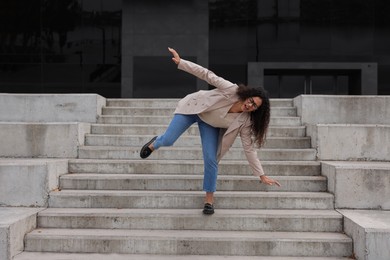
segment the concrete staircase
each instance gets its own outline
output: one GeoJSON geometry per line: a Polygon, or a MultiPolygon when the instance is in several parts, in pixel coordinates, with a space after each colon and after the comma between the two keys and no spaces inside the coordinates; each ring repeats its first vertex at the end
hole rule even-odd
{"type": "Polygon", "coordinates": [[[203,205],[202,178],[203,170],[201,150],[197,127],[191,127],[173,147],[160,149],[145,160],[139,159],[139,148],[155,135],[163,133],[172,116],[177,100],[109,99],[97,124],[92,125],[91,134],[86,135],[86,145],[79,148],[79,159],[69,160],[69,174],[60,177],[60,190],[51,192],[48,208],[38,214],[38,228],[25,236],[25,251],[15,259],[240,259],[345,259],[352,254],[352,240],[342,233],[342,215],[334,210],[334,196],[327,192],[327,180],[321,174],[320,163],[316,161],[316,150],[310,147],[310,139],[306,134],[291,100],[287,99],[272,100],[272,117],[266,145],[258,153],[266,173],[279,181],[283,187],[264,186],[252,175],[238,139],[220,164],[215,206],[217,212],[211,216],[204,216],[201,212],[203,205]]]}

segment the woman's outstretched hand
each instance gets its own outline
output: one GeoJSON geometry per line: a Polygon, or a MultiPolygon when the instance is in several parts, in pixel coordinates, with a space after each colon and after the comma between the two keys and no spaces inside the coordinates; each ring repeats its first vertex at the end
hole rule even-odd
{"type": "Polygon", "coordinates": [[[272,185],[274,184],[280,187],[281,186],[279,182],[268,177],[264,175],[260,176],[260,178],[261,182],[265,184],[273,186],[272,185]]]}
{"type": "Polygon", "coordinates": [[[172,54],[173,55],[172,60],[178,65],[180,62],[180,57],[178,53],[173,49],[169,47],[168,48],[168,49],[172,54]]]}

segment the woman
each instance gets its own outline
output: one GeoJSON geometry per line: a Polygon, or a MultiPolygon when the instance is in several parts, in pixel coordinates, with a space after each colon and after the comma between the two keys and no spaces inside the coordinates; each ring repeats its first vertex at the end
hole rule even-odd
{"type": "Polygon", "coordinates": [[[240,135],[243,147],[248,161],[254,175],[259,177],[261,182],[268,185],[281,185],[277,181],[265,176],[256,151],[253,147],[255,143],[260,147],[264,142],[270,118],[270,106],[269,99],[264,89],[249,88],[243,85],[239,86],[217,76],[211,71],[189,61],[180,58],[179,54],[173,48],[167,48],[173,55],[172,61],[178,65],[178,69],[185,71],[205,81],[217,88],[209,91],[202,90],[187,96],[179,101],[172,120],[166,131],[163,135],[155,137],[143,146],[140,153],[141,158],[146,158],[155,150],[163,146],[172,146],[179,136],[194,123],[198,123],[201,139],[204,163],[204,172],[203,189],[206,193],[203,214],[214,214],[214,194],[216,187],[218,168],[218,163],[232,145],[236,137],[240,135]]]}

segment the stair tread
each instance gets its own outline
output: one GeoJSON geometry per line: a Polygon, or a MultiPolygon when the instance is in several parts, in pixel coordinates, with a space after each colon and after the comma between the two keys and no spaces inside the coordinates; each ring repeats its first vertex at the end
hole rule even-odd
{"type": "MultiPolygon", "coordinates": [[[[77,164],[78,163],[93,163],[97,164],[102,163],[102,164],[107,163],[129,164],[140,163],[147,163],[172,164],[172,163],[181,165],[186,164],[203,164],[203,160],[178,161],[176,160],[163,160],[165,161],[151,159],[143,160],[144,159],[132,160],[131,161],[123,159],[83,159],[70,159],[69,162],[77,164]]],[[[271,160],[262,162],[262,165],[286,165],[290,166],[295,165],[305,165],[320,166],[322,162],[316,161],[274,161],[271,160]]],[[[246,160],[223,160],[223,158],[219,164],[229,165],[242,164],[248,164],[246,160]]]]}
{"type": "MultiPolygon", "coordinates": [[[[126,260],[130,259],[145,260],[168,260],[175,259],[180,260],[184,259],[189,260],[208,260],[237,259],[237,256],[222,256],[212,255],[208,256],[204,255],[165,255],[143,254],[112,254],[80,253],[48,253],[24,252],[12,258],[15,260],[29,260],[33,259],[48,260],[104,260],[108,259],[113,260],[126,260]]],[[[269,256],[240,256],[239,259],[244,260],[312,260],[347,260],[351,258],[335,257],[291,257],[269,256]]]]}
{"type": "MultiPolygon", "coordinates": [[[[151,179],[171,179],[175,180],[180,179],[203,179],[203,176],[199,175],[189,174],[178,175],[162,174],[151,174],[153,175],[145,174],[105,174],[83,173],[72,173],[60,176],[61,179],[79,179],[83,180],[94,179],[98,179],[102,180],[107,179],[111,180],[126,179],[144,179],[142,180],[151,179]]],[[[328,179],[324,176],[275,176],[274,174],[273,178],[279,180],[296,180],[325,181],[328,179]]],[[[225,175],[221,175],[217,178],[220,180],[253,180],[258,181],[258,177],[254,176],[243,176],[225,175]]]]}
{"type": "MultiPolygon", "coordinates": [[[[85,145],[83,146],[79,146],[79,149],[94,150],[132,150],[136,149],[138,150],[141,148],[138,146],[107,146],[98,145],[100,146],[93,146],[85,145]]],[[[313,148],[261,148],[258,152],[265,151],[263,152],[272,151],[277,151],[296,152],[300,152],[300,151],[304,152],[308,151],[313,152],[317,150],[313,148]]],[[[189,147],[163,147],[158,150],[192,150],[190,151],[197,150],[202,150],[202,146],[193,146],[189,147]]],[[[231,151],[240,151],[244,149],[242,148],[233,147],[228,150],[231,151]]]]}
{"type": "MultiPolygon", "coordinates": [[[[118,134],[101,134],[87,133],[86,136],[101,137],[121,137],[121,138],[125,137],[129,137],[129,138],[133,137],[140,138],[150,138],[156,136],[154,135],[146,135],[118,134]]],[[[311,139],[311,137],[303,136],[304,137],[298,136],[279,136],[271,136],[266,138],[268,139],[283,140],[306,140],[311,139]]],[[[183,136],[180,138],[198,138],[200,137],[194,136],[183,136]]],[[[237,139],[240,139],[240,137],[237,137],[237,139]]]]}
{"type": "MultiPolygon", "coordinates": [[[[56,191],[50,192],[50,196],[71,196],[79,194],[80,195],[97,196],[102,195],[106,196],[109,195],[113,196],[118,195],[142,196],[151,195],[176,196],[203,196],[205,192],[201,191],[160,191],[130,190],[70,190],[66,190],[56,191]]],[[[301,197],[324,198],[333,198],[333,194],[326,192],[289,192],[267,191],[218,191],[218,197],[229,196],[234,196],[235,198],[242,197],[255,197],[255,198],[260,196],[265,197],[281,197],[294,198],[301,197]]]]}
{"type": "MultiPolygon", "coordinates": [[[[38,217],[57,216],[82,216],[107,217],[128,216],[132,215],[137,216],[143,215],[152,216],[178,216],[182,217],[189,216],[202,216],[202,212],[198,209],[124,209],[102,208],[48,208],[38,213],[38,217]]],[[[281,217],[288,218],[286,217],[303,218],[315,218],[319,217],[324,218],[331,218],[342,219],[342,215],[335,210],[332,209],[328,210],[304,210],[296,209],[292,210],[274,209],[218,209],[213,216],[213,218],[228,218],[232,217],[245,218],[256,216],[257,217],[281,217]]]]}
{"type": "MultiPolygon", "coordinates": [[[[138,115],[99,115],[99,117],[132,117],[144,117],[146,116],[138,115]]],[[[151,115],[147,117],[156,118],[162,118],[160,117],[167,118],[172,118],[173,115],[151,115]]],[[[271,118],[297,118],[297,119],[301,117],[297,116],[274,116],[271,118]]],[[[121,107],[114,107],[117,108],[123,108],[121,107]]],[[[124,108],[126,108],[125,106],[124,108]]],[[[158,109],[157,107],[156,109],[158,109]]]]}
{"type": "MultiPolygon", "coordinates": [[[[113,124],[93,123],[90,125],[93,127],[120,127],[124,128],[129,127],[165,127],[168,125],[166,124],[117,124],[119,123],[113,124]]],[[[294,126],[285,126],[271,125],[273,126],[269,126],[268,129],[273,129],[273,128],[277,129],[281,128],[282,129],[290,128],[295,129],[302,129],[307,127],[305,126],[300,125],[294,126]]],[[[197,128],[196,124],[189,127],[192,128],[197,128]]]]}
{"type": "MultiPolygon", "coordinates": [[[[168,109],[173,110],[177,107],[175,106],[171,106],[167,107],[161,106],[156,106],[152,107],[148,106],[105,106],[102,108],[109,109],[136,109],[143,110],[150,109],[148,110],[159,109],[168,109]]],[[[290,106],[274,106],[270,108],[273,109],[296,109],[296,107],[290,106]]]]}
{"type": "MultiPolygon", "coordinates": [[[[69,162],[69,171],[72,173],[89,173],[104,174],[108,173],[123,174],[160,174],[160,173],[176,175],[177,174],[202,174],[204,166],[203,160],[174,160],[170,159],[164,160],[157,160],[152,157],[146,160],[135,158],[131,160],[127,159],[70,159],[69,162]]],[[[307,161],[281,161],[269,160],[271,161],[262,160],[262,165],[267,175],[274,176],[319,176],[321,163],[315,160],[307,161]]],[[[251,170],[246,159],[239,160],[232,158],[232,160],[222,159],[219,164],[220,176],[229,175],[236,175],[247,176],[251,175],[251,170]]]]}
{"type": "Polygon", "coordinates": [[[38,228],[26,235],[26,239],[38,238],[53,239],[65,237],[71,237],[82,236],[90,238],[92,237],[97,240],[115,239],[122,238],[130,238],[134,239],[139,238],[171,239],[176,240],[186,239],[191,240],[209,240],[213,241],[218,240],[223,241],[228,240],[230,241],[235,240],[242,241],[244,238],[247,239],[259,241],[273,241],[277,240],[288,241],[308,241],[312,242],[317,241],[333,241],[350,243],[353,240],[344,234],[335,232],[271,232],[265,231],[261,232],[257,231],[216,231],[194,230],[138,230],[116,229],[68,229],[46,228],[38,228]]]}
{"type": "MultiPolygon", "coordinates": [[[[72,189],[83,190],[165,190],[181,191],[194,190],[202,190],[203,174],[180,174],[176,175],[170,174],[113,174],[73,173],[60,176],[60,186],[62,190],[72,189]]],[[[282,187],[263,185],[259,182],[259,177],[248,175],[249,176],[225,175],[218,176],[218,191],[228,191],[232,190],[241,191],[273,191],[314,192],[326,190],[327,180],[325,176],[272,176],[281,183],[282,187]]]]}

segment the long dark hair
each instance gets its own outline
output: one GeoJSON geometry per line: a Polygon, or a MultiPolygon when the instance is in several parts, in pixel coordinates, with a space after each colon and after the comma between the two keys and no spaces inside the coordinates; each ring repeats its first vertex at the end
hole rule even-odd
{"type": "Polygon", "coordinates": [[[262,99],[262,103],[260,107],[254,111],[250,112],[250,116],[252,124],[252,131],[254,135],[255,139],[255,143],[260,147],[263,145],[266,138],[266,134],[270,120],[270,104],[268,92],[264,88],[260,87],[256,88],[252,88],[242,84],[238,84],[239,88],[237,89],[237,93],[240,101],[244,101],[248,98],[253,97],[258,97],[262,99]]]}

